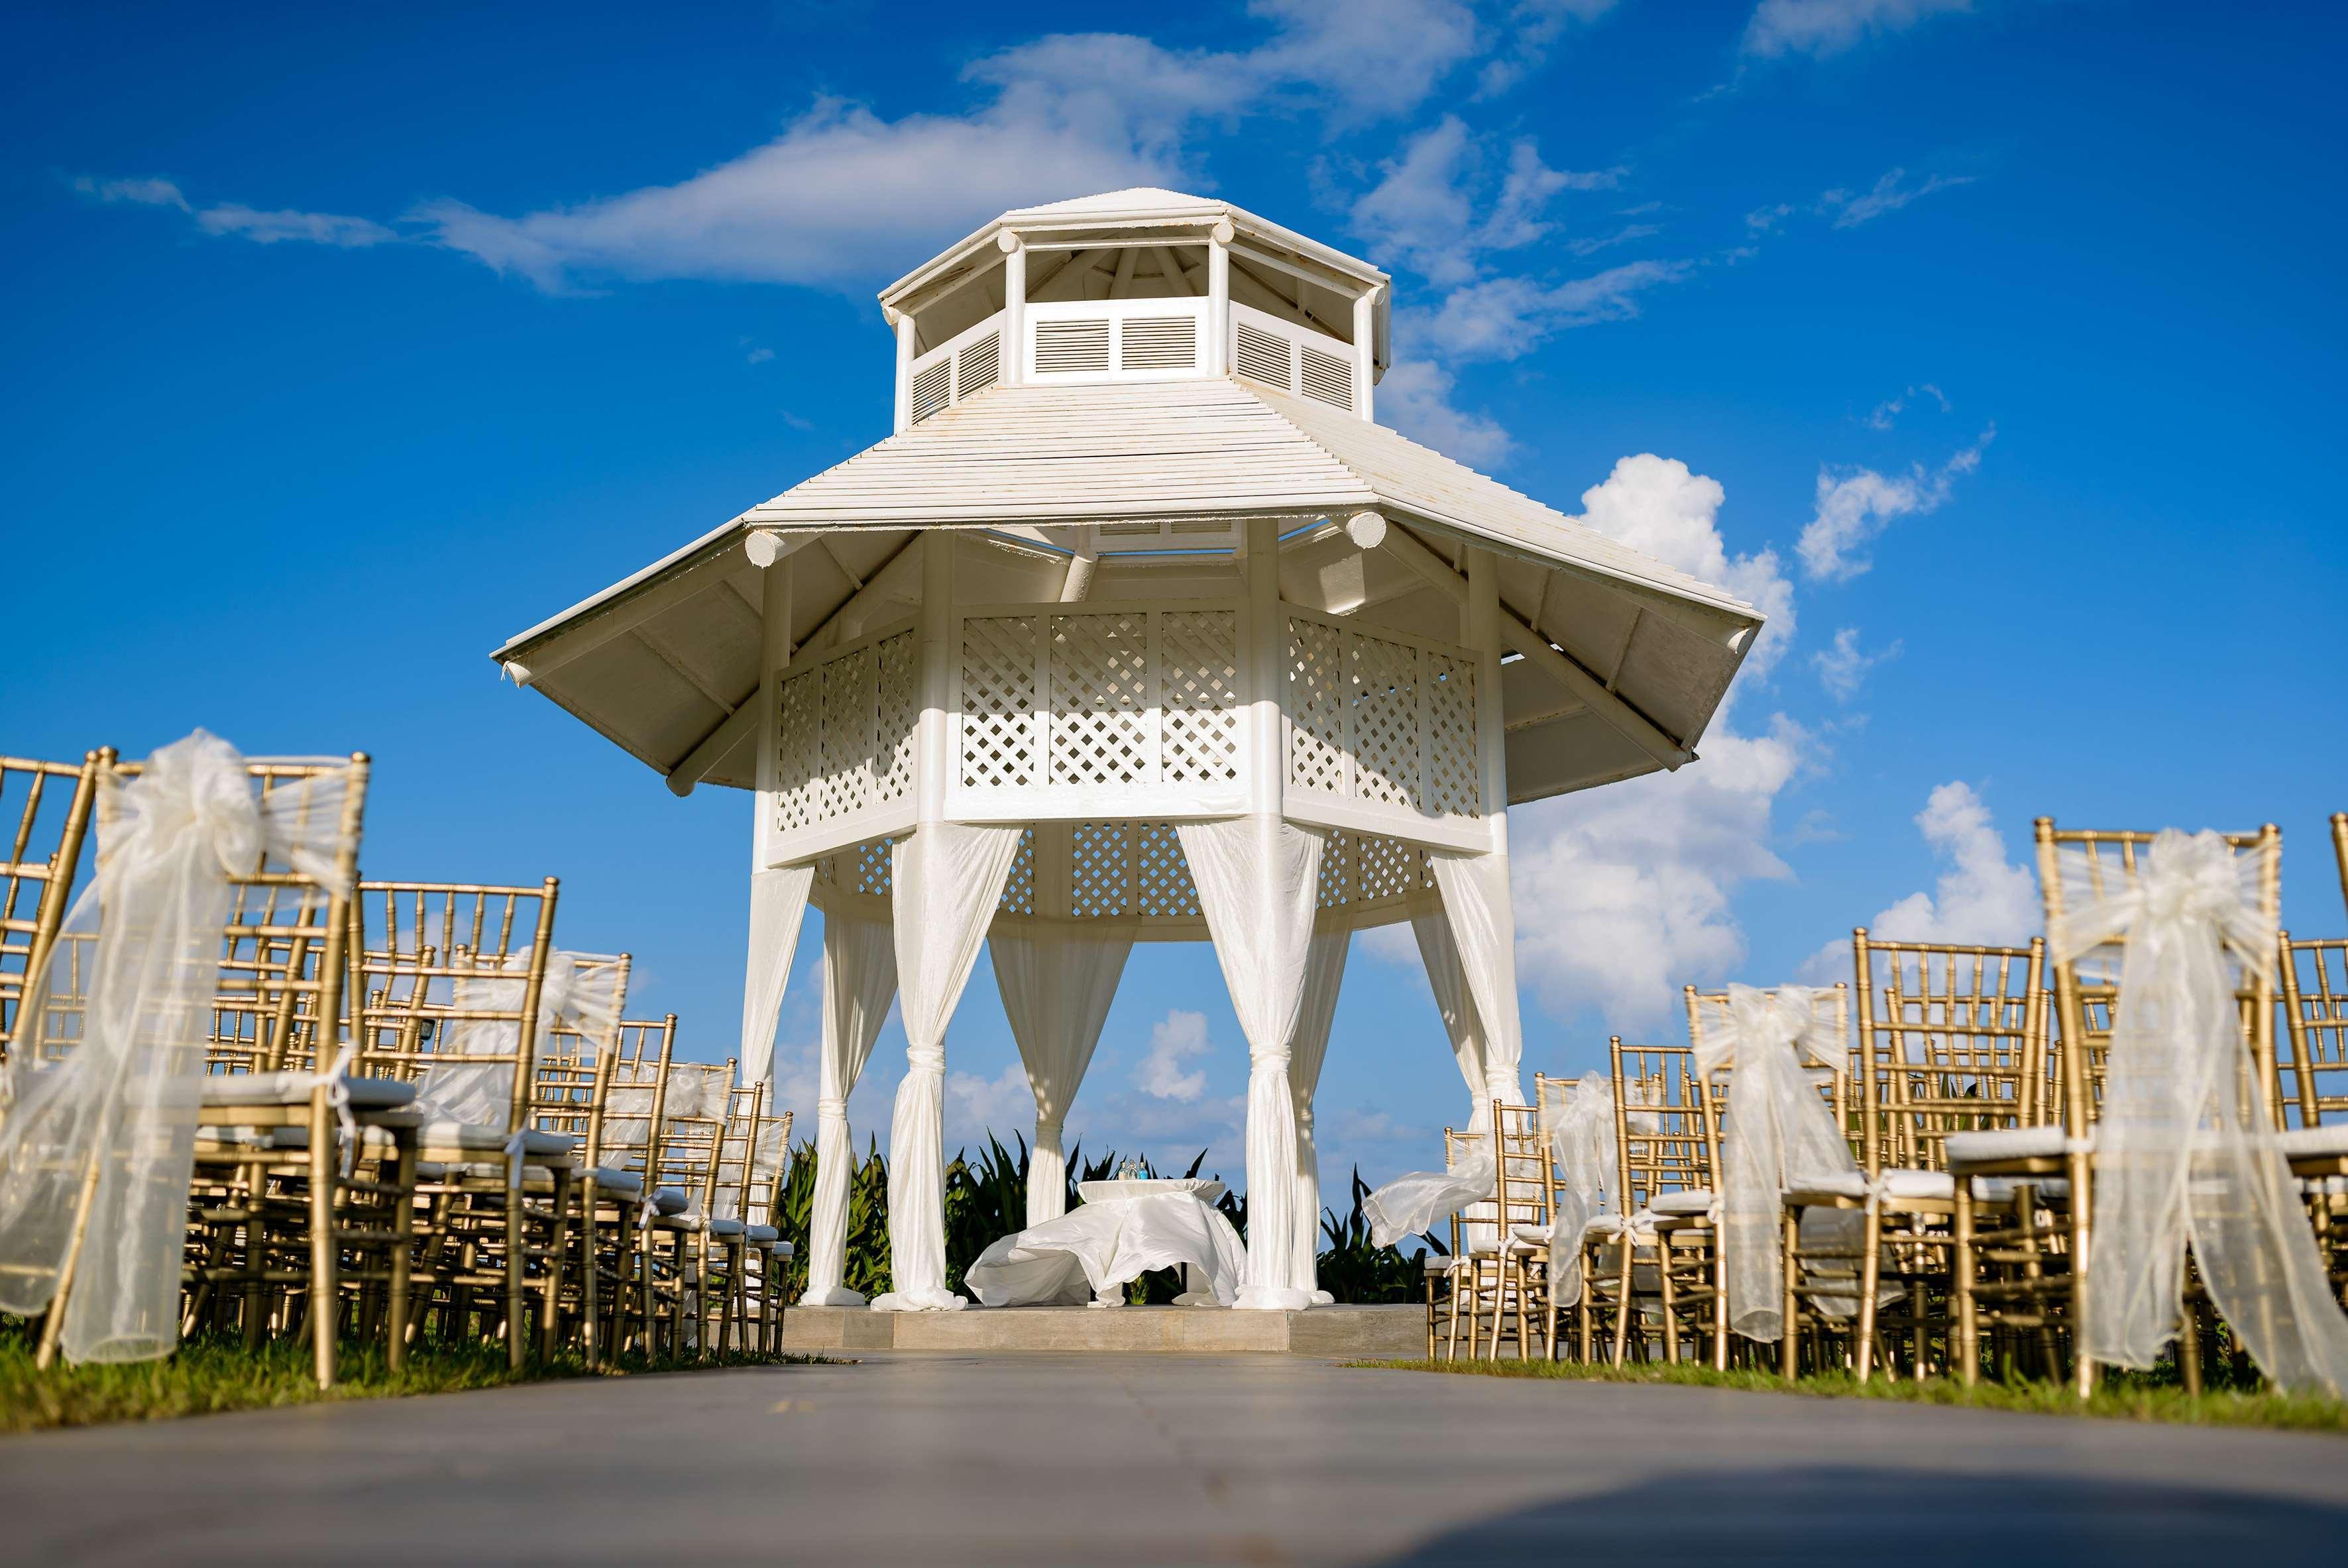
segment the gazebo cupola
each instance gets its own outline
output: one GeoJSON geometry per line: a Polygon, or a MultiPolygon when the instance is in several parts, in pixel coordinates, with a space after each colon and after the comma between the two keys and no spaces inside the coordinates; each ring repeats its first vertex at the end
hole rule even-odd
{"type": "Polygon", "coordinates": [[[844,1106],[894,993],[901,998],[910,1057],[891,1129],[892,1308],[943,1307],[940,1126],[945,1027],[983,943],[988,943],[1038,1107],[1030,1220],[1058,1208],[1060,1130],[1134,941],[1211,939],[1250,1046],[1247,1306],[1294,1307],[1312,1300],[1315,1217],[1311,1105],[1351,930],[1412,920],[1474,1111],[1521,1099],[1507,807],[1687,763],[1762,620],[1756,612],[1374,421],[1373,389],[1385,358],[1388,281],[1378,270],[1225,203],[1159,191],[1128,191],[1007,213],[881,294],[898,347],[895,432],[506,645],[503,666],[687,791],[706,781],[754,793],[750,950],[740,1051],[747,1074],[765,1073],[802,912],[824,910],[825,1027],[809,1301],[838,1303],[850,1146],[844,1106]]]}

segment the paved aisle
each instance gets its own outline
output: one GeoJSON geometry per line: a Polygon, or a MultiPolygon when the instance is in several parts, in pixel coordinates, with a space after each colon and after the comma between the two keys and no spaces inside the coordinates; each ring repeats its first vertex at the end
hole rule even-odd
{"type": "Polygon", "coordinates": [[[1683,1389],[1533,1383],[1350,1370],[1288,1357],[959,1357],[893,1353],[850,1365],[565,1383],[433,1398],[324,1407],[0,1439],[0,1562],[29,1563],[205,1562],[681,1563],[804,1562],[844,1564],[1436,1563],[1896,1562],[1903,1568],[2241,1563],[2270,1568],[2348,1562],[2348,1439],[2071,1421],[1683,1389]]]}

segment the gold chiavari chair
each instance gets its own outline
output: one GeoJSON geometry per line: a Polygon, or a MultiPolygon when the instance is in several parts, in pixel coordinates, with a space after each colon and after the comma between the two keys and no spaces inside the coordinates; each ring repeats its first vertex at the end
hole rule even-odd
{"type": "Polygon", "coordinates": [[[551,951],[557,879],[534,886],[371,881],[361,885],[361,902],[377,913],[379,934],[360,957],[362,1065],[415,1081],[420,1092],[420,1188],[428,1220],[419,1264],[432,1316],[447,1337],[462,1337],[475,1324],[483,1336],[503,1336],[515,1367],[525,1358],[534,1319],[540,1342],[551,1350],[556,1333],[574,1189],[573,1139],[530,1127],[541,999],[551,951]]]}
{"type": "Polygon", "coordinates": [[[1613,1091],[1616,1215],[1591,1227],[1584,1241],[1583,1290],[1576,1318],[1579,1357],[1591,1360],[1601,1318],[1611,1320],[1611,1362],[1622,1366],[1635,1338],[1644,1350],[1650,1321],[1658,1326],[1664,1358],[1678,1361],[1684,1333],[1701,1337],[1708,1328],[1715,1362],[1725,1365],[1726,1344],[1716,1226],[1713,1220],[1718,1140],[1717,1104],[1697,1078],[1692,1047],[1629,1045],[1612,1036],[1609,1053],[1613,1091]]]}
{"type": "Polygon", "coordinates": [[[1501,1338],[1513,1336],[1519,1358],[1530,1357],[1533,1326],[1546,1328],[1550,1173],[1535,1108],[1495,1100],[1492,1109],[1495,1186],[1488,1223],[1479,1212],[1477,1228],[1467,1236],[1470,1357],[1481,1345],[1485,1358],[1497,1358],[1501,1338]],[[1487,1309],[1491,1316],[1488,1339],[1480,1334],[1487,1309]]]}
{"type": "MultiPolygon", "coordinates": [[[[249,779],[296,839],[332,834],[333,880],[324,883],[262,850],[251,866],[230,873],[231,912],[223,931],[195,1140],[184,1329],[206,1318],[209,1292],[230,1281],[247,1341],[262,1335],[276,1304],[279,1328],[291,1330],[298,1294],[320,1387],[332,1386],[346,1304],[371,1323],[396,1314],[407,1255],[404,1222],[414,1150],[405,1119],[407,1087],[355,1075],[345,1045],[348,923],[370,767],[363,753],[346,758],[246,759],[249,779]],[[370,1164],[358,1164],[361,1141],[371,1135],[384,1151],[370,1164]]],[[[113,797],[101,779],[97,812],[102,849],[113,797]]],[[[69,1278],[50,1312],[42,1349],[52,1347],[69,1278]]],[[[114,763],[112,779],[137,778],[139,763],[114,763]]]]}
{"type": "MultiPolygon", "coordinates": [[[[613,1233],[610,1253],[613,1346],[623,1345],[631,1324],[639,1346],[647,1356],[654,1352],[660,1295],[654,1284],[655,1253],[664,1243],[657,1225],[664,1216],[680,1215],[690,1204],[689,1193],[658,1185],[658,1130],[665,1122],[667,1078],[675,1042],[676,1016],[671,1014],[659,1020],[624,1021],[620,1025],[616,1059],[606,1092],[606,1110],[598,1144],[599,1168],[633,1179],[636,1200],[625,1205],[625,1220],[613,1233]]],[[[607,1189],[616,1195],[623,1186],[615,1181],[607,1189]]]]}
{"type": "MultiPolygon", "coordinates": [[[[571,1253],[561,1270],[584,1357],[590,1367],[600,1366],[605,1334],[602,1293],[606,1279],[604,1233],[621,1234],[642,1191],[640,1177],[602,1164],[601,1153],[609,1090],[617,1058],[631,956],[570,954],[574,985],[607,990],[612,997],[611,1024],[591,1039],[567,1018],[553,1022],[535,1063],[528,1123],[534,1130],[571,1138],[581,1166],[571,1177],[577,1200],[569,1236],[571,1253]]],[[[532,1165],[523,1171],[525,1191],[551,1197],[558,1179],[552,1169],[532,1165]]]]}
{"type": "Polygon", "coordinates": [[[2330,825],[2343,899],[2343,903],[2348,903],[2348,812],[2338,812],[2330,817],[2330,825]]]}
{"type": "Polygon", "coordinates": [[[1944,1150],[1951,1135],[2032,1126],[2039,1119],[2046,1070],[2043,938],[2019,948],[1884,941],[1861,927],[1853,932],[1855,983],[1859,989],[1859,1173],[1801,1195],[1810,1205],[1859,1210],[1863,1215],[1853,1365],[1862,1381],[1900,1329],[1914,1376],[1921,1379],[1931,1363],[1931,1336],[1937,1331],[1952,1363],[1978,1359],[1977,1307],[1972,1293],[1971,1202],[1962,1201],[1944,1150]],[[1900,1287],[1898,1323],[1887,1317],[1880,1290],[1887,1269],[1900,1287]]]}
{"type": "MultiPolygon", "coordinates": [[[[1805,1332],[1847,1331],[1855,1311],[1856,1279],[1862,1266],[1856,1242],[1840,1244],[1831,1233],[1810,1243],[1799,1235],[1799,1216],[1807,1208],[1839,1208],[1845,1199],[1836,1192],[1804,1192],[1786,1194],[1783,1241],[1784,1303],[1779,1349],[1781,1372],[1796,1375],[1805,1332]]],[[[1828,1108],[1834,1125],[1842,1131],[1856,1166],[1863,1157],[1851,1108],[1852,1057],[1849,983],[1837,983],[1817,1004],[1831,1016],[1836,1044],[1824,1051],[1830,1066],[1804,1065],[1803,1071],[1828,1108]]],[[[1730,1004],[1727,991],[1700,992],[1691,985],[1684,989],[1691,1040],[1700,1047],[1706,1034],[1727,1027],[1730,1004]]],[[[1715,1070],[1704,1095],[1717,1128],[1735,1067],[1733,1062],[1715,1070]]],[[[1721,1292],[1719,1321],[1726,1320],[1725,1263],[1715,1269],[1721,1292]]],[[[1725,1364],[1726,1350],[1725,1333],[1715,1350],[1715,1363],[1725,1364]]],[[[1716,1255],[1725,1251],[1725,1238],[1715,1248],[1716,1255]]]]}
{"type": "MultiPolygon", "coordinates": [[[[2283,931],[2278,934],[2281,999],[2289,1058],[2278,1063],[2284,1109],[2276,1136],[2294,1177],[2299,1180],[2334,1286],[2348,1297],[2348,939],[2294,940],[2283,931]]],[[[2335,829],[2348,828],[2348,818],[2334,818],[2335,829]]]]}
{"type": "MultiPolygon", "coordinates": [[[[1569,1248],[1578,1259],[1584,1234],[1564,1234],[1560,1231],[1580,1210],[1582,1200],[1578,1192],[1569,1195],[1570,1175],[1566,1167],[1566,1155],[1560,1146],[1560,1126],[1578,1089],[1577,1081],[1535,1072],[1533,1101],[1549,1175],[1548,1204],[1550,1217],[1550,1253],[1552,1260],[1569,1248]]],[[[1565,1306],[1562,1280],[1554,1266],[1546,1271],[1544,1337],[1553,1359],[1557,1353],[1559,1322],[1565,1306]]],[[[1595,1214],[1595,1206],[1584,1217],[1583,1232],[1595,1214]]],[[[1603,1194],[1595,1196],[1597,1203],[1604,1202],[1603,1194]]],[[[1603,1184],[1611,1188],[1611,1175],[1603,1184]]]]}
{"type": "MultiPolygon", "coordinates": [[[[2048,1125],[1952,1135],[1943,1147],[1955,1174],[2035,1180],[2037,1200],[2053,1216],[2047,1228],[2068,1265],[2001,1283],[2027,1307],[2082,1318],[2093,1233],[2093,1148],[2118,988],[2121,938],[2094,953],[2053,964],[2055,1076],[2060,1121],[2048,1125]]],[[[2061,929],[2065,900],[2062,856],[2068,851],[2083,857],[2088,896],[2100,901],[2132,884],[2154,832],[2057,829],[2050,818],[2033,824],[2042,895],[2049,932],[2061,929]]],[[[2259,1088],[2245,1100],[2276,1111],[2280,1092],[2274,1046],[2275,965],[2253,965],[2238,994],[2248,1051],[2246,1079],[2259,1088]]],[[[2252,833],[2224,835],[2235,855],[2256,855],[2261,913],[2275,921],[2280,897],[2281,831],[2270,823],[2252,833]]],[[[2179,1371],[2189,1390],[2199,1390],[2199,1288],[2190,1285],[2178,1346],[2179,1371]]],[[[2074,1384],[2082,1397],[2093,1391],[2096,1368],[2073,1341],[2074,1384]]]]}
{"type": "MultiPolygon", "coordinates": [[[[65,920],[93,809],[98,772],[115,766],[116,753],[109,748],[88,752],[78,764],[0,757],[0,821],[14,814],[5,861],[0,859],[0,1062],[5,1062],[17,1027],[17,1012],[27,986],[40,971],[65,920]]],[[[67,998],[78,995],[79,985],[69,982],[57,989],[67,998]]]]}
{"type": "MultiPolygon", "coordinates": [[[[1449,1330],[1447,1355],[1456,1357],[1457,1317],[1469,1264],[1462,1240],[1462,1226],[1457,1214],[1450,1221],[1451,1245],[1447,1253],[1430,1247],[1422,1256],[1422,1272],[1425,1294],[1427,1357],[1434,1360],[1438,1347],[1438,1302],[1449,1330]],[[1444,1287],[1444,1295],[1438,1298],[1437,1285],[1444,1287]]],[[[1456,1171],[1482,1147],[1480,1136],[1445,1128],[1446,1171],[1456,1171]]]]}
{"type": "Polygon", "coordinates": [[[686,1193],[689,1204],[681,1212],[656,1215],[654,1224],[655,1282],[668,1302],[672,1347],[677,1352],[707,1348],[705,1326],[715,1269],[729,1274],[739,1240],[739,1222],[712,1224],[717,1174],[733,1086],[734,1065],[671,1062],[667,1068],[663,1115],[654,1132],[654,1186],[686,1193]],[[711,1241],[718,1243],[713,1265],[711,1241]]]}
{"type": "MultiPolygon", "coordinates": [[[[1445,1344],[1445,1358],[1457,1359],[1463,1314],[1470,1327],[1469,1356],[1474,1357],[1478,1273],[1473,1253],[1497,1232],[1495,1199],[1484,1198],[1462,1206],[1449,1220],[1450,1246],[1442,1273],[1449,1283],[1445,1344]]],[[[1486,1158],[1492,1142],[1488,1132],[1445,1129],[1447,1172],[1457,1172],[1471,1162],[1486,1158]]],[[[1430,1357],[1432,1354],[1432,1285],[1434,1259],[1430,1257],[1430,1357]]]]}
{"type": "MultiPolygon", "coordinates": [[[[745,1346],[749,1348],[754,1330],[757,1352],[766,1355],[779,1347],[783,1280],[792,1251],[776,1224],[793,1114],[788,1110],[778,1117],[768,1113],[766,1086],[757,1086],[740,1131],[729,1128],[726,1161],[719,1171],[720,1216],[743,1221],[744,1262],[741,1286],[745,1346]],[[732,1162],[742,1155],[747,1152],[747,1165],[738,1172],[742,1195],[738,1207],[726,1204],[724,1195],[737,1178],[732,1162]]],[[[736,1090],[737,1104],[741,1096],[753,1091],[736,1090]]]]}

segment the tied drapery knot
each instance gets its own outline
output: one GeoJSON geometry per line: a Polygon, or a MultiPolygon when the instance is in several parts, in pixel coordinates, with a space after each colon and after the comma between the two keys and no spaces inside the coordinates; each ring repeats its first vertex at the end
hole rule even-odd
{"type": "Polygon", "coordinates": [[[817,1103],[817,1111],[819,1121],[829,1120],[846,1121],[846,1098],[838,1096],[819,1097],[817,1103]]]}
{"type": "Polygon", "coordinates": [[[248,873],[255,868],[264,843],[263,825],[245,761],[233,746],[200,728],[182,740],[160,748],[149,758],[139,775],[123,788],[120,798],[122,836],[108,849],[109,861],[128,850],[126,863],[139,863],[151,850],[178,844],[193,834],[228,876],[248,873]]]}
{"type": "Polygon", "coordinates": [[[1806,986],[1787,984],[1772,990],[1734,984],[1728,987],[1726,1026],[1709,1028],[1694,1047],[1698,1068],[1706,1075],[1724,1066],[1752,1065],[1761,1057],[1789,1051],[1831,1066],[1831,1047],[1822,1047],[1811,1037],[1820,1023],[1819,998],[1827,993],[1806,986]]]}

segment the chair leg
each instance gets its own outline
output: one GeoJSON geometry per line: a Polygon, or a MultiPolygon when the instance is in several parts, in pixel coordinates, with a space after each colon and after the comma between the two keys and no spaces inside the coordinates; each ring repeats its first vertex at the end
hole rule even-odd
{"type": "Polygon", "coordinates": [[[1780,1373],[1787,1382],[1797,1377],[1799,1362],[1799,1302],[1796,1285],[1797,1264],[1796,1254],[1798,1243],[1798,1215],[1789,1211],[1782,1221],[1781,1265],[1781,1312],[1780,1373]]]}
{"type": "Polygon", "coordinates": [[[1630,1319],[1635,1308],[1633,1295],[1635,1239],[1632,1231],[1625,1225],[1619,1243],[1622,1254],[1620,1271],[1620,1291],[1617,1302],[1611,1364],[1619,1368],[1625,1363],[1630,1319]]]}
{"type": "Polygon", "coordinates": [[[1862,1249],[1858,1273],[1859,1288],[1854,1354],[1856,1377],[1862,1384],[1869,1380],[1872,1368],[1873,1345],[1879,1315],[1878,1297],[1880,1277],[1880,1241],[1882,1225],[1879,1202],[1869,1202],[1863,1215],[1862,1249]]]}
{"type": "Polygon", "coordinates": [[[387,1164],[392,1188],[392,1233],[388,1271],[386,1327],[386,1366],[395,1373],[405,1367],[412,1303],[412,1256],[417,1161],[416,1134],[412,1129],[392,1129],[393,1154],[387,1164]]]}
{"type": "Polygon", "coordinates": [[[308,1161],[311,1319],[315,1378],[319,1388],[331,1388],[335,1377],[340,1292],[336,1276],[337,1246],[335,1235],[335,1189],[339,1162],[335,1136],[336,1125],[324,1088],[313,1090],[310,1115],[308,1161]]]}
{"type": "Polygon", "coordinates": [[[1977,1385],[1980,1356],[1978,1306],[1975,1297],[1976,1264],[1974,1243],[1974,1220],[1970,1179],[1961,1175],[1955,1179],[1954,1212],[1952,1225],[1954,1254],[1952,1262],[1957,1373],[1961,1385],[1969,1387],[1977,1385]]]}

